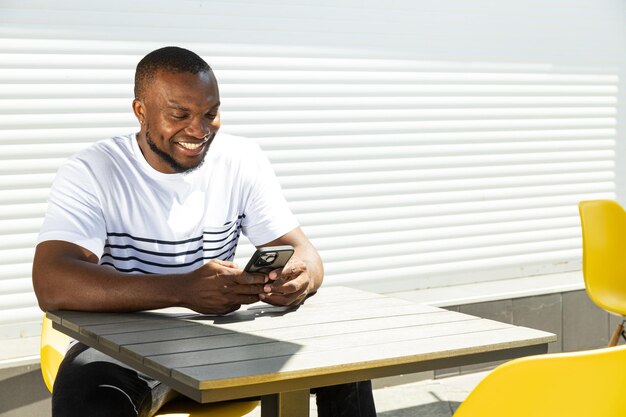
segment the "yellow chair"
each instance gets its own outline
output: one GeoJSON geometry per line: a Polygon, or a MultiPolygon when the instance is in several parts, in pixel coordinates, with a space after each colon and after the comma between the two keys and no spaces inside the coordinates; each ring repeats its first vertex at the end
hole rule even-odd
{"type": "Polygon", "coordinates": [[[579,210],[582,228],[583,246],[583,271],[586,290],[593,302],[603,309],[622,318],[612,335],[608,346],[615,346],[624,330],[624,319],[626,315],[626,212],[618,203],[612,200],[592,200],[579,202],[579,210]]]}
{"type": "Polygon", "coordinates": [[[526,357],[511,361],[499,366],[484,378],[461,405],[453,417],[622,417],[626,415],[626,346],[576,352],[551,354],[526,357]]]}
{"type": "MultiPolygon", "coordinates": [[[[201,404],[189,399],[183,400],[176,400],[166,404],[162,407],[154,417],[239,417],[244,416],[252,411],[258,405],[259,401],[238,401],[209,404],[201,404]]],[[[41,370],[44,381],[48,389],[51,393],[58,370],[70,340],[68,336],[54,329],[50,320],[44,316],[42,326],[42,332],[40,346],[40,356],[41,370]]]]}

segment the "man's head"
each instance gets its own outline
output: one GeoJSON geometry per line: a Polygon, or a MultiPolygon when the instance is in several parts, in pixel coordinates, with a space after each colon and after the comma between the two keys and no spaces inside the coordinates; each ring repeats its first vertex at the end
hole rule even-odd
{"type": "Polygon", "coordinates": [[[153,168],[164,173],[173,173],[188,172],[200,166],[220,125],[219,116],[219,93],[217,82],[209,65],[198,55],[185,49],[176,47],[166,47],[154,51],[145,56],[138,64],[135,76],[135,99],[133,103],[133,109],[141,125],[141,130],[138,136],[138,143],[146,159],[153,168]]]}

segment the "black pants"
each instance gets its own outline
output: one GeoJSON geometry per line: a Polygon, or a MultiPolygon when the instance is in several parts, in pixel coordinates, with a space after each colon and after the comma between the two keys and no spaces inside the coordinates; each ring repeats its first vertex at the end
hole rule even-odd
{"type": "MultiPolygon", "coordinates": [[[[52,417],[150,417],[166,402],[180,395],[163,384],[86,345],[78,343],[68,351],[60,367],[53,387],[52,417]]],[[[316,395],[319,417],[375,417],[376,413],[370,381],[317,388],[313,390],[316,395]]]]}

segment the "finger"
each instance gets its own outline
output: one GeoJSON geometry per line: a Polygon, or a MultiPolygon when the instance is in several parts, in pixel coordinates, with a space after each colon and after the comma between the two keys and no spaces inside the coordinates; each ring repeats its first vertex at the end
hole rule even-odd
{"type": "Polygon", "coordinates": [[[263,288],[265,292],[269,293],[273,293],[284,294],[284,295],[296,293],[300,290],[304,290],[303,285],[300,285],[295,279],[290,281],[282,282],[276,282],[270,285],[266,284],[263,288]]]}
{"type": "Polygon", "coordinates": [[[268,294],[263,294],[261,300],[270,304],[278,306],[287,306],[299,304],[300,300],[305,299],[303,294],[298,295],[292,294],[287,295],[275,293],[270,293],[268,294]]]}
{"type": "Polygon", "coordinates": [[[283,276],[289,276],[296,275],[298,269],[296,265],[296,263],[288,263],[279,273],[283,276]]]}
{"type": "Polygon", "coordinates": [[[243,272],[234,277],[234,282],[240,285],[265,284],[265,274],[243,272]]]}
{"type": "Polygon", "coordinates": [[[281,279],[268,283],[264,287],[264,292],[269,293],[291,294],[299,291],[303,291],[307,289],[309,284],[308,274],[300,274],[295,277],[281,277],[281,279]]]}
{"type": "Polygon", "coordinates": [[[235,294],[242,295],[257,295],[263,292],[264,286],[261,284],[241,285],[237,284],[229,287],[230,292],[235,294]]]}
{"type": "Polygon", "coordinates": [[[307,268],[306,264],[302,261],[296,261],[288,263],[281,272],[281,275],[292,278],[300,275],[305,272],[307,268]]]}
{"type": "Polygon", "coordinates": [[[274,284],[269,286],[266,284],[263,289],[266,294],[276,294],[288,297],[296,297],[308,290],[308,280],[303,279],[299,279],[301,278],[289,281],[280,284],[274,284]]]}
{"type": "Polygon", "coordinates": [[[268,275],[269,280],[273,280],[271,281],[278,279],[281,275],[283,270],[281,269],[277,269],[270,271],[270,273],[268,275]]]}
{"type": "Polygon", "coordinates": [[[268,285],[272,285],[274,283],[281,284],[289,280],[296,278],[299,275],[289,272],[293,270],[295,271],[295,267],[290,267],[288,271],[285,271],[285,269],[278,269],[271,271],[268,275],[268,282],[267,280],[268,285]]]}

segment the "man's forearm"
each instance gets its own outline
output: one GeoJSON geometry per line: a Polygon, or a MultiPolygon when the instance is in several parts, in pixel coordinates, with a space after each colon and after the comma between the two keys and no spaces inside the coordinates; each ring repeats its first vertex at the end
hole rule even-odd
{"type": "Polygon", "coordinates": [[[33,284],[40,306],[44,311],[63,309],[90,311],[124,312],[164,308],[174,306],[182,306],[204,314],[225,314],[237,310],[243,304],[249,304],[259,301],[259,293],[263,291],[264,277],[246,273],[236,267],[231,261],[212,260],[189,272],[177,274],[129,274],[120,272],[111,267],[98,265],[96,256],[82,247],[64,241],[49,241],[37,245],[33,267],[33,284]]]}
{"type": "Polygon", "coordinates": [[[89,311],[132,311],[161,308],[180,304],[180,276],[168,275],[146,275],[121,273],[110,267],[99,265],[88,257],[78,255],[70,250],[65,250],[69,244],[45,242],[37,248],[33,266],[33,283],[40,307],[45,311],[63,309],[89,311]]]}
{"type": "Polygon", "coordinates": [[[40,306],[44,311],[61,309],[70,310],[93,311],[133,311],[162,308],[179,305],[181,301],[177,297],[181,283],[176,277],[163,275],[124,274],[116,271],[112,268],[77,260],[62,261],[50,266],[44,276],[33,275],[41,283],[36,286],[36,290],[40,306]],[[40,284],[45,280],[47,284],[40,284]]]}

